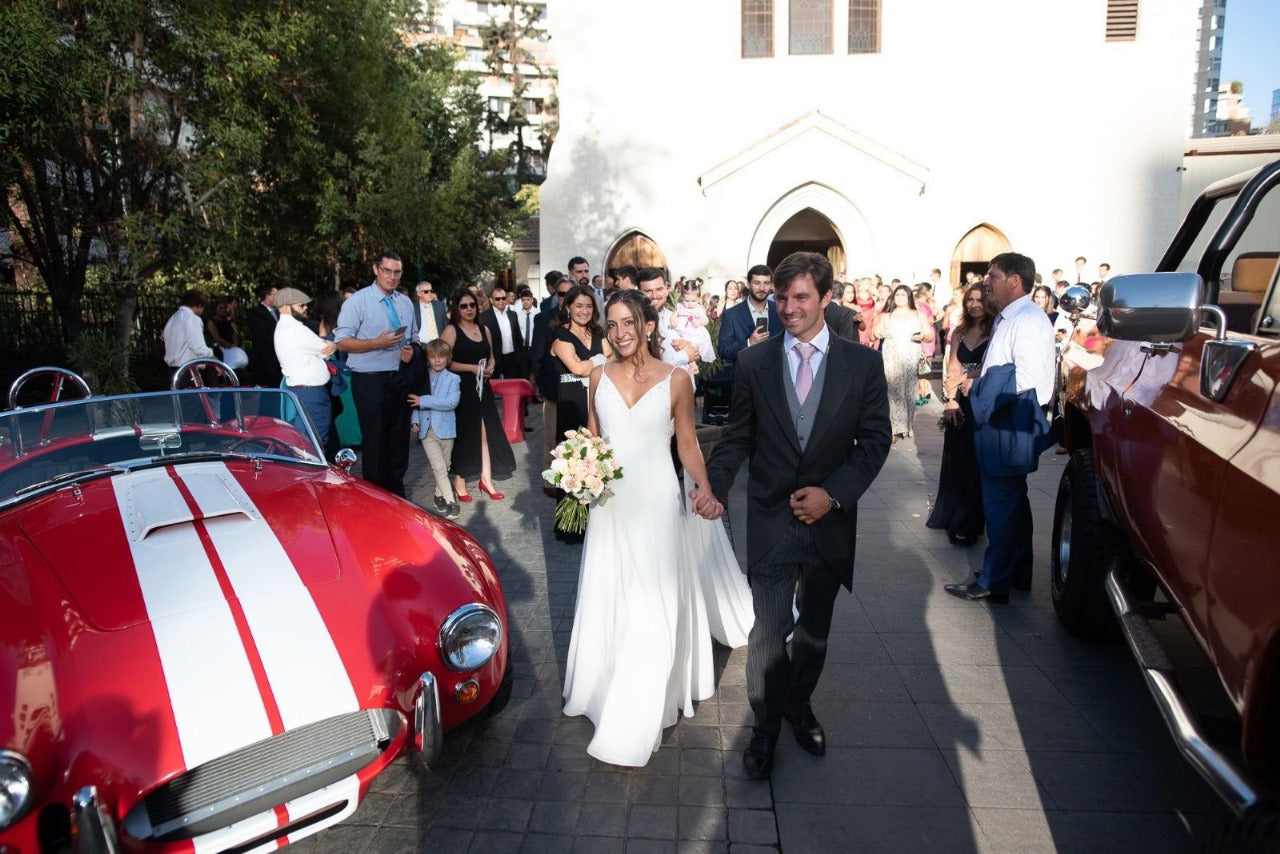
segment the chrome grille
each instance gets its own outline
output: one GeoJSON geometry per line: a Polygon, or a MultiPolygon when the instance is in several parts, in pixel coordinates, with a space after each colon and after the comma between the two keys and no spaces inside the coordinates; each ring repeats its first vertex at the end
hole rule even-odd
{"type": "Polygon", "coordinates": [[[402,724],[398,713],[390,709],[360,711],[333,717],[289,731],[209,761],[156,788],[132,809],[122,825],[127,833],[137,839],[173,840],[191,838],[220,828],[342,779],[378,758],[402,724]]]}

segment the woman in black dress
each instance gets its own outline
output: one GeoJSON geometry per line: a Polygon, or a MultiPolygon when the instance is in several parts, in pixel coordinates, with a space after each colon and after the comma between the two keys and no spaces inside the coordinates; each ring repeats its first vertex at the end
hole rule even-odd
{"type": "Polygon", "coordinates": [[[506,480],[515,470],[514,454],[506,438],[489,381],[494,368],[492,343],[487,330],[477,322],[478,304],[474,295],[466,289],[459,289],[450,298],[450,322],[439,336],[451,345],[453,352],[450,370],[461,375],[461,397],[456,411],[457,433],[453,449],[450,471],[453,476],[455,493],[461,502],[472,501],[465,484],[467,480],[478,477],[478,488],[493,500],[501,500],[506,496],[494,487],[493,479],[506,480]]]}
{"type": "Polygon", "coordinates": [[[931,528],[947,530],[950,542],[964,546],[972,545],[982,533],[985,523],[977,458],[974,446],[973,415],[967,392],[978,374],[988,345],[994,313],[984,297],[982,287],[974,286],[964,292],[961,322],[951,333],[950,354],[944,377],[944,394],[949,398],[943,413],[946,424],[937,498],[932,512],[926,524],[931,528]]]}
{"type": "Polygon", "coordinates": [[[587,421],[587,384],[590,373],[596,364],[602,364],[613,354],[600,325],[599,310],[592,289],[584,285],[575,285],[563,299],[558,315],[551,321],[551,339],[550,352],[556,371],[560,376],[556,426],[556,442],[562,441],[567,430],[584,428],[587,421]]]}

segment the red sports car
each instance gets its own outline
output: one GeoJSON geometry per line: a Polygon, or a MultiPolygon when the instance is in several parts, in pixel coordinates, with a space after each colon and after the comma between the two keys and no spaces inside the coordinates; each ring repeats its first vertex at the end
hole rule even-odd
{"type": "Polygon", "coordinates": [[[479,714],[498,711],[510,697],[505,599],[488,555],[465,531],[327,464],[309,424],[289,392],[260,389],[197,389],[58,402],[0,413],[0,854],[54,850],[241,851],[274,849],[341,821],[354,811],[373,778],[406,750],[430,764],[440,754],[443,732],[479,714]]]}

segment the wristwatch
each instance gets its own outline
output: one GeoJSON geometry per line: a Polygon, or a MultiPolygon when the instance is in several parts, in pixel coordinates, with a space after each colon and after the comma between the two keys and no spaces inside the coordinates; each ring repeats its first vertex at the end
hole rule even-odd
{"type": "Polygon", "coordinates": [[[829,506],[830,510],[834,511],[838,511],[842,509],[842,508],[838,500],[833,496],[829,494],[829,506]]]}

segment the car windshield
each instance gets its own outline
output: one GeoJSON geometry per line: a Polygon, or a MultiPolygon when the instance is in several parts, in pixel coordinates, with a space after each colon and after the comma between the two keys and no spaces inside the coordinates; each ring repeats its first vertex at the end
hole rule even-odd
{"type": "Polygon", "coordinates": [[[325,466],[325,457],[294,395],[278,389],[186,389],[182,390],[84,399],[0,412],[0,507],[72,483],[143,467],[213,459],[269,459],[304,465],[325,466]]]}

